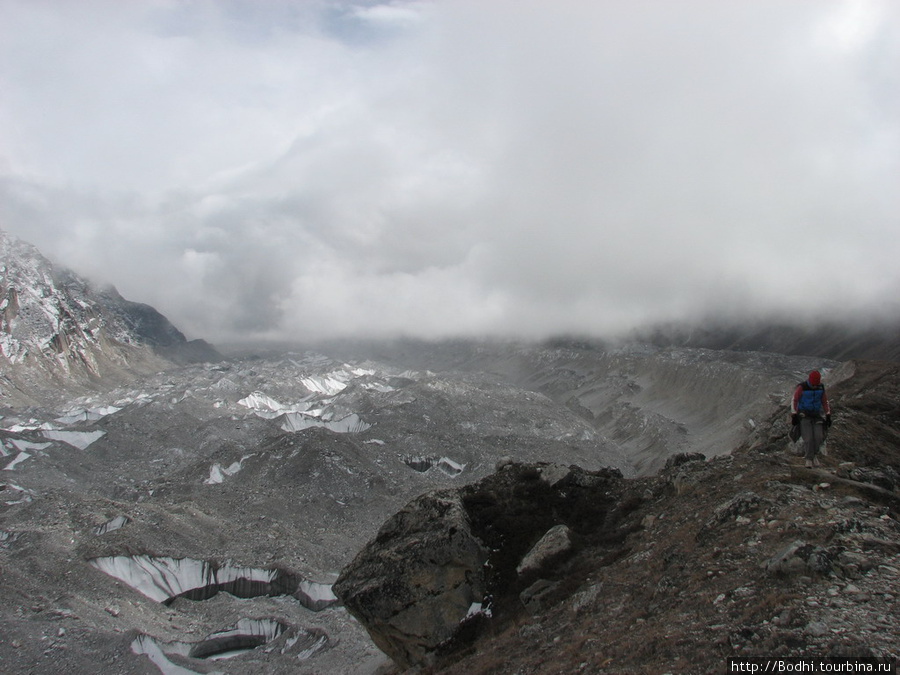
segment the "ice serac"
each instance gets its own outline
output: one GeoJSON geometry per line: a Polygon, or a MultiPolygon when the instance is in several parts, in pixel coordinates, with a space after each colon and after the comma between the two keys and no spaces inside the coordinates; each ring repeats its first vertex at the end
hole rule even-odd
{"type": "Polygon", "coordinates": [[[211,634],[204,640],[193,646],[189,653],[192,658],[210,659],[221,658],[264,645],[282,634],[286,627],[278,621],[267,619],[240,619],[234,627],[211,634]]]}
{"type": "Polygon", "coordinates": [[[296,595],[302,598],[302,603],[309,609],[315,611],[319,611],[339,602],[333,591],[331,584],[327,584],[305,580],[300,582],[296,595]]]}
{"type": "Polygon", "coordinates": [[[457,476],[465,470],[466,464],[459,463],[447,457],[439,457],[407,456],[402,459],[406,465],[418,472],[425,473],[436,467],[445,474],[452,477],[457,476]]]}
{"type": "Polygon", "coordinates": [[[281,412],[287,407],[273,398],[263,393],[257,391],[239,400],[237,403],[252,410],[258,411],[281,412]]]}
{"type": "MultiPolygon", "coordinates": [[[[191,659],[214,660],[224,660],[233,658],[268,644],[282,636],[286,637],[279,647],[274,647],[282,654],[291,654],[297,661],[304,661],[328,648],[330,644],[328,633],[318,628],[307,628],[292,626],[271,618],[241,618],[233,626],[213,632],[204,639],[194,642],[166,642],[145,634],[140,635],[131,642],[132,653],[147,656],[164,675],[199,675],[199,672],[176,664],[168,657],[175,657],[192,664],[191,659]]],[[[212,675],[221,671],[209,671],[198,663],[197,667],[212,675]]]]}
{"type": "Polygon", "coordinates": [[[339,373],[333,373],[329,375],[318,377],[311,376],[302,379],[301,382],[310,392],[332,396],[338,394],[347,387],[346,376],[342,378],[338,377],[339,373]]]}
{"type": "Polygon", "coordinates": [[[324,420],[301,413],[291,412],[284,415],[284,420],[281,426],[282,430],[290,432],[296,432],[311,428],[324,428],[337,433],[359,433],[372,427],[356,414],[351,414],[336,420],[324,420]]]}
{"type": "Polygon", "coordinates": [[[53,440],[60,441],[81,450],[85,450],[95,442],[104,436],[106,432],[102,430],[86,431],[50,430],[43,430],[42,435],[46,438],[53,440]]]}
{"type": "Polygon", "coordinates": [[[163,675],[200,675],[197,671],[191,670],[178,665],[169,660],[167,656],[156,640],[146,635],[140,635],[132,641],[131,648],[134,654],[147,656],[163,675]]]}
{"type": "Polygon", "coordinates": [[[128,517],[120,515],[94,528],[94,534],[100,536],[120,529],[131,521],[128,517]]]}

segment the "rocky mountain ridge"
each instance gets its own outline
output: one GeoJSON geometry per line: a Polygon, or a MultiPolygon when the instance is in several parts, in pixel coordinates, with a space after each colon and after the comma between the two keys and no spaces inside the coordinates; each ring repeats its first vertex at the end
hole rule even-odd
{"type": "Polygon", "coordinates": [[[150,306],[125,300],[113,287],[98,289],[72,271],[55,266],[34,247],[0,230],[0,386],[0,395],[6,403],[35,402],[59,389],[67,390],[163,369],[187,361],[216,360],[221,358],[211,346],[201,340],[188,341],[166,318],[150,306]]]}

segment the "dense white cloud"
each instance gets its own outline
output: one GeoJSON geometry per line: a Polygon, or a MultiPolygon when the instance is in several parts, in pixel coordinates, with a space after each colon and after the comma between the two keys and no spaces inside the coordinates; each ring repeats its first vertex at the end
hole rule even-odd
{"type": "Polygon", "coordinates": [[[392,1],[228,2],[163,0],[63,2],[0,1],[0,226],[36,244],[60,262],[117,285],[126,297],[154,304],[190,335],[213,339],[318,337],[333,334],[498,334],[605,333],[652,321],[697,317],[709,312],[855,315],[898,311],[900,240],[900,11],[891,0],[694,2],[392,1]]]}

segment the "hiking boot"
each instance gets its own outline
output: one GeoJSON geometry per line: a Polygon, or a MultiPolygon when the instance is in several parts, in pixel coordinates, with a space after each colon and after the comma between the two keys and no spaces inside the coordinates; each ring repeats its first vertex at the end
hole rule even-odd
{"type": "Polygon", "coordinates": [[[817,456],[816,458],[813,458],[812,463],[814,467],[818,467],[820,466],[820,462],[817,456]]]}
{"type": "Polygon", "coordinates": [[[813,467],[813,463],[812,460],[808,459],[806,459],[805,462],[805,467],[807,468],[811,468],[813,467]]]}

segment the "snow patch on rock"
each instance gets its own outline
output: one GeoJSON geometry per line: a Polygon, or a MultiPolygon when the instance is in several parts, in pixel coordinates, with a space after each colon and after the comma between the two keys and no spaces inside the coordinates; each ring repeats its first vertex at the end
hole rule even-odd
{"type": "Polygon", "coordinates": [[[82,422],[93,422],[120,411],[122,408],[110,405],[87,409],[82,408],[78,408],[68,411],[54,421],[66,426],[82,422]]]}
{"type": "Polygon", "coordinates": [[[234,462],[227,467],[223,467],[220,463],[215,463],[210,469],[209,478],[203,482],[209,485],[223,483],[226,477],[232,476],[238,473],[242,468],[244,461],[253,455],[245,455],[240,461],[234,462]]]}

